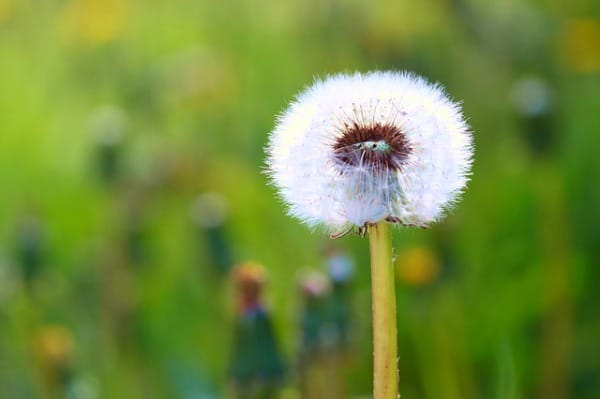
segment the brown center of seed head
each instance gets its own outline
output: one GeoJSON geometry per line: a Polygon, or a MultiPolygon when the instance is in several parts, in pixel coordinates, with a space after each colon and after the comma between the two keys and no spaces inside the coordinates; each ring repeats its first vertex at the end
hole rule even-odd
{"type": "Polygon", "coordinates": [[[345,166],[366,166],[374,170],[399,170],[411,152],[411,148],[404,134],[399,127],[389,124],[375,124],[368,126],[361,126],[357,124],[353,124],[345,126],[344,132],[336,141],[333,146],[335,160],[345,166]]]}

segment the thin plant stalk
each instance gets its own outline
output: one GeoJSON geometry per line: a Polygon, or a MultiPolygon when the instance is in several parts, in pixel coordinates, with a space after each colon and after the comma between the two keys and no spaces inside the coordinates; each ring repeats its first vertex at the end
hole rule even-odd
{"type": "Polygon", "coordinates": [[[396,301],[394,271],[392,263],[391,227],[389,223],[383,221],[368,227],[370,243],[372,287],[372,294],[374,365],[374,380],[373,384],[374,394],[373,399],[397,399],[398,395],[397,333],[396,318],[396,301]]]}

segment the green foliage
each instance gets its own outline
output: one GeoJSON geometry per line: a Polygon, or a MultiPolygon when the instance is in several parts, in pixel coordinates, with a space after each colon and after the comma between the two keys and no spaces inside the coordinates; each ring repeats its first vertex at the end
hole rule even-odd
{"type": "MultiPolygon", "coordinates": [[[[445,84],[454,98],[461,99],[475,135],[476,158],[472,180],[463,200],[447,220],[427,231],[400,229],[393,233],[397,253],[417,246],[428,248],[440,257],[440,273],[422,285],[399,279],[398,313],[401,393],[408,398],[597,398],[600,394],[599,297],[600,149],[600,15],[592,0],[561,6],[539,1],[468,1],[369,1],[243,2],[76,0],[62,1],[0,0],[0,398],[57,397],[45,362],[54,355],[36,344],[50,325],[63,325],[72,337],[72,351],[60,344],[78,383],[69,387],[82,399],[89,390],[108,398],[191,397],[202,392],[224,393],[236,311],[229,277],[215,273],[189,214],[197,194],[219,192],[229,205],[225,232],[235,261],[256,260],[268,267],[267,299],[282,349],[291,363],[297,351],[300,298],[294,272],[304,266],[323,267],[322,248],[329,240],[289,219],[263,174],[263,148],[275,116],[315,76],[347,70],[409,69],[445,84]],[[103,179],[99,171],[97,138],[90,131],[90,117],[106,104],[120,109],[126,117],[115,178],[103,179]],[[18,226],[27,217],[38,219],[44,230],[44,248],[30,291],[22,283],[18,226]],[[541,125],[513,107],[514,84],[528,75],[540,78],[549,88],[551,105],[541,125]]],[[[371,358],[368,242],[358,237],[345,237],[337,243],[353,255],[357,265],[353,289],[354,335],[343,369],[349,396],[368,395],[371,384],[371,358]]],[[[286,384],[295,386],[293,372],[286,384]]]]}

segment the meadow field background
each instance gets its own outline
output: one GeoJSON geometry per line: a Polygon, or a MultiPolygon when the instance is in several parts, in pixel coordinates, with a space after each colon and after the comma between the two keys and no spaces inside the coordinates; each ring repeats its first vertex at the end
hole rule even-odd
{"type": "Polygon", "coordinates": [[[600,397],[600,4],[592,0],[561,2],[538,0],[277,1],[107,0],[0,0],[0,398],[225,398],[235,309],[230,275],[216,266],[209,247],[214,244],[228,253],[231,264],[252,260],[269,270],[265,296],[288,367],[280,398],[300,398],[294,365],[297,352],[300,302],[297,271],[306,267],[325,270],[324,248],[333,244],[350,255],[356,268],[351,287],[352,337],[340,371],[347,398],[369,397],[372,379],[368,240],[352,235],[333,241],[289,218],[264,173],[264,148],[276,117],[303,87],[328,74],[347,71],[411,70],[445,86],[451,97],[461,102],[475,138],[475,160],[472,178],[461,202],[443,222],[428,229],[395,229],[401,393],[404,399],[592,399],[600,397]],[[210,244],[196,223],[194,203],[205,193],[219,195],[226,207],[222,242],[210,244]],[[67,392],[57,388],[56,363],[64,365],[73,382],[67,392]]]}

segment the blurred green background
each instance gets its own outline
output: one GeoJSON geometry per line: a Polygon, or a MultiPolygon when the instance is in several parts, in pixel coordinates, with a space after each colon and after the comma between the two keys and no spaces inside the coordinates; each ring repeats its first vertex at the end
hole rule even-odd
{"type": "MultiPolygon", "coordinates": [[[[278,1],[106,0],[0,0],[0,398],[219,398],[227,394],[227,369],[231,356],[235,299],[229,276],[216,271],[210,245],[227,250],[232,262],[255,260],[265,265],[269,274],[265,297],[289,371],[280,397],[299,398],[294,368],[301,301],[295,271],[305,266],[324,270],[323,248],[330,240],[290,219],[263,174],[265,142],[275,119],[297,92],[319,75],[344,71],[406,68],[445,85],[452,97],[461,101],[475,136],[476,154],[472,179],[462,201],[445,221],[427,230],[395,229],[394,243],[398,257],[398,313],[401,393],[403,398],[591,399],[600,397],[600,133],[600,3],[594,0],[563,2],[539,0],[278,1]],[[192,208],[199,194],[219,193],[228,207],[220,241],[210,241],[197,225],[192,208]],[[66,369],[73,382],[66,393],[59,386],[66,369]]],[[[347,398],[369,397],[372,384],[368,240],[349,236],[334,242],[353,257],[357,270],[352,286],[352,340],[342,371],[347,398]]]]}

